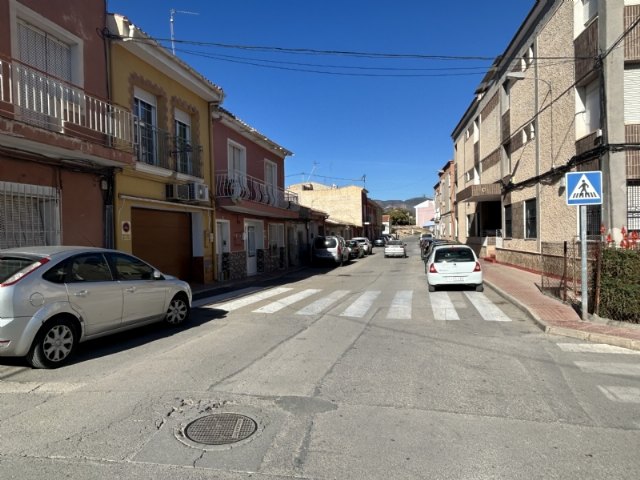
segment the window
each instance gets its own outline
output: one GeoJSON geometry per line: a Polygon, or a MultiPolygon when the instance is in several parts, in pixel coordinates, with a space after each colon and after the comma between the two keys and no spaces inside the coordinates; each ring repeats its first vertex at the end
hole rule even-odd
{"type": "Polygon", "coordinates": [[[113,254],[113,262],[116,272],[117,280],[126,281],[153,280],[154,269],[150,266],[137,258],[122,254],[113,254]]]}
{"type": "Polygon", "coordinates": [[[504,210],[504,222],[505,238],[512,238],[513,234],[512,215],[512,205],[505,205],[504,210]]]}
{"type": "Polygon", "coordinates": [[[525,52],[522,57],[521,60],[521,71],[526,71],[533,63],[534,56],[533,45],[531,45],[525,52]]]}
{"type": "Polygon", "coordinates": [[[535,126],[534,122],[530,123],[524,127],[523,132],[524,137],[523,139],[524,143],[526,143],[534,139],[535,137],[535,126]]]}
{"type": "Polygon", "coordinates": [[[502,146],[502,175],[503,177],[511,174],[511,153],[510,144],[506,144],[502,146]]]}
{"type": "Polygon", "coordinates": [[[191,133],[191,116],[185,112],[176,109],[174,114],[175,142],[175,152],[177,171],[191,176],[194,172],[192,160],[193,152],[191,133]]]}
{"type": "Polygon", "coordinates": [[[21,61],[28,66],[16,65],[15,81],[23,120],[41,127],[56,130],[62,130],[63,110],[68,107],[68,103],[74,101],[73,91],[65,82],[72,82],[72,60],[71,47],[52,35],[20,20],[17,25],[18,29],[18,54],[21,61]],[[56,77],[53,79],[45,78],[49,76],[56,77]]]}
{"type": "Polygon", "coordinates": [[[473,133],[473,137],[474,143],[476,143],[480,140],[479,135],[480,137],[480,123],[481,121],[479,116],[478,118],[476,118],[474,122],[473,133]]]}
{"type": "Polygon", "coordinates": [[[467,224],[467,235],[468,237],[477,236],[477,223],[475,220],[475,214],[470,214],[466,216],[467,224]]]}
{"type": "Polygon", "coordinates": [[[628,231],[640,231],[640,180],[629,180],[627,187],[627,215],[628,231]]]}
{"type": "Polygon", "coordinates": [[[501,104],[501,114],[503,114],[508,111],[509,111],[510,107],[510,96],[511,82],[508,80],[502,84],[502,91],[501,95],[502,99],[501,104]]]}
{"type": "MultiPolygon", "coordinates": [[[[66,276],[66,282],[96,282],[113,281],[113,279],[110,268],[102,254],[87,254],[74,257],[70,262],[69,269],[66,276]]],[[[55,278],[57,273],[59,276],[60,270],[51,272],[55,278]]]]}
{"type": "Polygon", "coordinates": [[[59,194],[57,189],[50,187],[0,181],[0,249],[25,246],[29,245],[33,246],[56,245],[60,244],[61,236],[61,228],[59,208],[59,194]]]}
{"type": "Polygon", "coordinates": [[[269,236],[269,249],[276,249],[285,246],[284,241],[284,224],[269,224],[268,230],[269,236]]]}
{"type": "Polygon", "coordinates": [[[157,141],[156,120],[157,102],[155,96],[139,89],[135,87],[134,96],[134,114],[136,117],[137,123],[135,131],[135,142],[137,146],[138,156],[139,161],[152,165],[158,165],[157,141]]]}
{"type": "Polygon", "coordinates": [[[532,199],[525,201],[525,238],[531,238],[529,239],[537,238],[537,212],[536,199],[532,199]]]}
{"type": "Polygon", "coordinates": [[[229,179],[232,183],[232,196],[239,196],[242,188],[247,188],[246,167],[246,148],[234,142],[230,141],[228,143],[228,171],[229,179]]]}
{"type": "Polygon", "coordinates": [[[640,124],[640,65],[625,65],[624,76],[624,118],[625,124],[640,124]]]}
{"type": "Polygon", "coordinates": [[[267,196],[267,203],[273,205],[277,205],[277,165],[273,162],[265,159],[265,184],[267,196]]]}
{"type": "Polygon", "coordinates": [[[600,99],[599,82],[596,81],[585,87],[577,88],[576,105],[577,109],[576,124],[576,138],[579,139],[599,129],[600,127],[600,99]]]}

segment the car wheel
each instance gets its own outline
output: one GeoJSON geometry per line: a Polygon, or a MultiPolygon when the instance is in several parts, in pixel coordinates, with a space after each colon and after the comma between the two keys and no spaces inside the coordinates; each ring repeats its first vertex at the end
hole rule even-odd
{"type": "Polygon", "coordinates": [[[75,349],[77,342],[77,332],[75,327],[70,319],[62,318],[57,318],[46,323],[39,332],[26,358],[27,362],[34,368],[56,368],[65,364],[75,349]]]}
{"type": "Polygon", "coordinates": [[[181,324],[189,317],[190,309],[187,298],[184,294],[177,294],[171,301],[165,317],[165,322],[172,326],[177,326],[181,324]]]}
{"type": "Polygon", "coordinates": [[[429,292],[434,292],[436,291],[436,287],[433,285],[429,284],[428,287],[429,292]]]}
{"type": "Polygon", "coordinates": [[[475,286],[475,291],[478,292],[483,292],[484,289],[483,284],[480,284],[475,286]]]}

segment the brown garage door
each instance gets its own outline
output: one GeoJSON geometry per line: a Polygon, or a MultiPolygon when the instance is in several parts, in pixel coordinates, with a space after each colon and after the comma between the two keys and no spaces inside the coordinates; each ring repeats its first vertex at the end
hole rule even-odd
{"type": "Polygon", "coordinates": [[[187,281],[191,280],[192,245],[191,232],[191,221],[189,213],[133,208],[132,213],[132,232],[133,254],[148,262],[163,272],[187,281]]]}

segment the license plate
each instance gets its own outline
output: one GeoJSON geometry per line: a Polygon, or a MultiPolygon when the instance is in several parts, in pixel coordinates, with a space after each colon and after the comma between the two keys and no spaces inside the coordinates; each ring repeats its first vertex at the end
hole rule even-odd
{"type": "Polygon", "coordinates": [[[463,277],[447,277],[446,280],[447,282],[454,283],[461,282],[463,281],[463,277]]]}

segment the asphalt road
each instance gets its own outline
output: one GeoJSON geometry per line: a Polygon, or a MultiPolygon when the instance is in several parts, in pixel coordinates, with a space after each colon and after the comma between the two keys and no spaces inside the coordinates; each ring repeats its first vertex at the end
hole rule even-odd
{"type": "Polygon", "coordinates": [[[81,345],[75,363],[54,371],[28,369],[19,361],[0,359],[0,479],[108,479],[426,479],[636,479],[640,470],[640,353],[543,334],[527,316],[488,288],[482,293],[458,288],[429,294],[416,244],[411,243],[408,258],[384,258],[381,251],[340,268],[304,270],[279,282],[208,300],[194,310],[187,326],[177,330],[153,326],[81,345]],[[220,418],[221,413],[232,420],[230,431],[216,431],[210,422],[199,435],[239,440],[225,445],[204,445],[194,429],[185,433],[186,426],[220,418]],[[252,423],[239,414],[254,420],[256,431],[243,440],[242,427],[252,423]]]}

